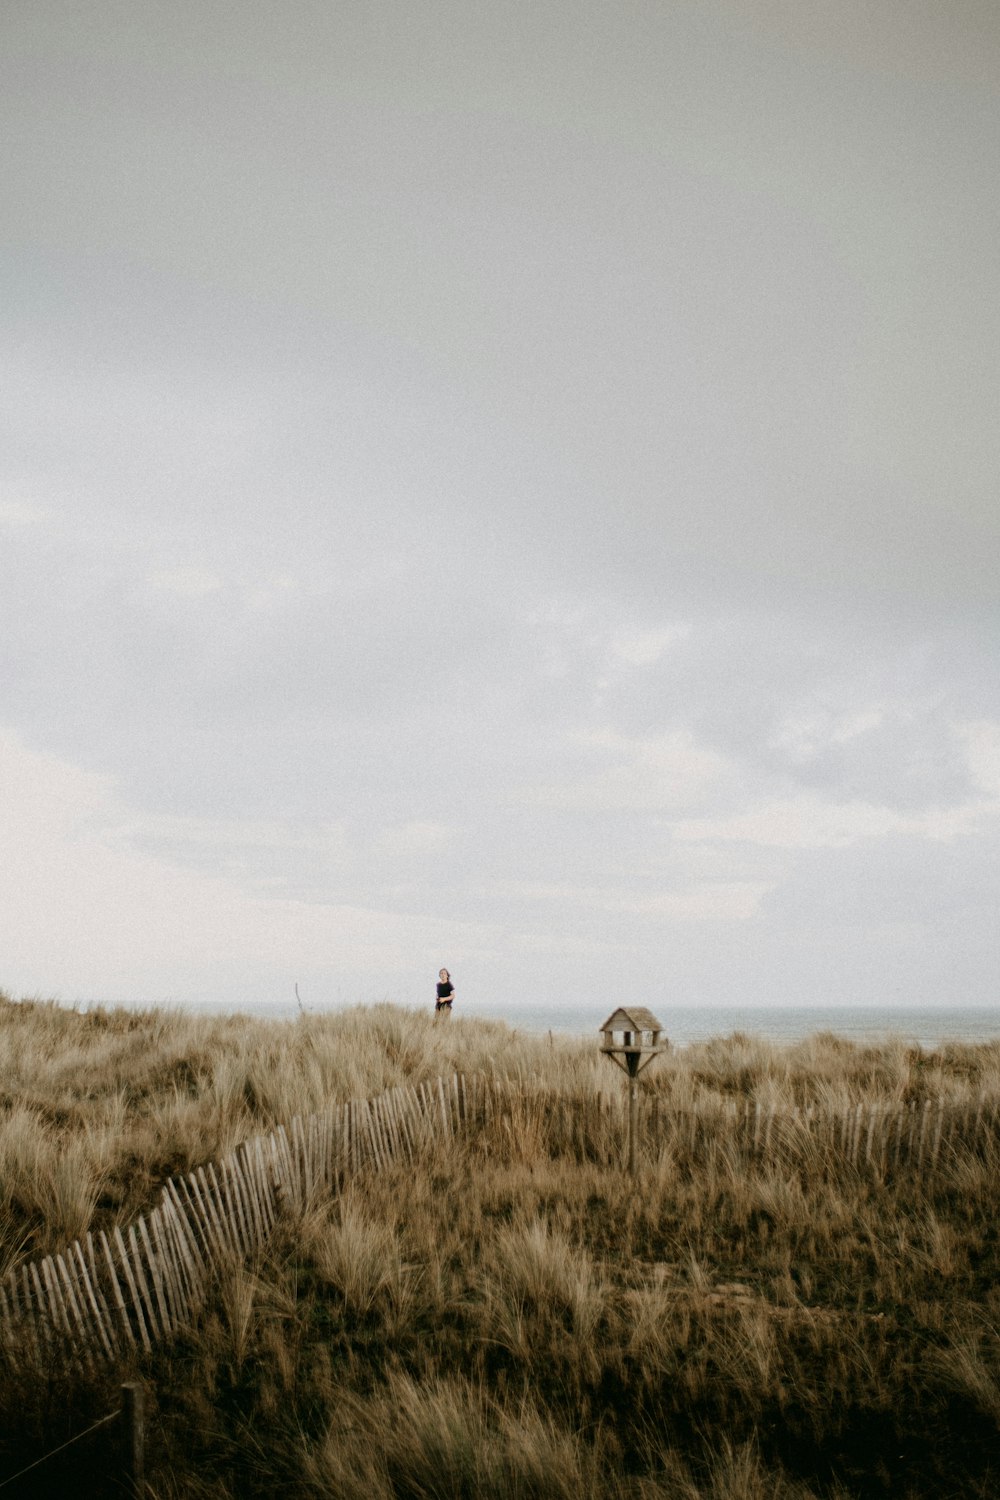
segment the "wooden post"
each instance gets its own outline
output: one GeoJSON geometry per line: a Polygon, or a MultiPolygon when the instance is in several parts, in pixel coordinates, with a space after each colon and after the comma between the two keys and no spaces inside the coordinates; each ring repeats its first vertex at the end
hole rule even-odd
{"type": "Polygon", "coordinates": [[[629,1172],[634,1177],[637,1172],[637,1150],[639,1125],[638,1118],[638,1086],[636,1077],[631,1077],[629,1093],[629,1172]]]}
{"type": "MultiPolygon", "coordinates": [[[[602,1036],[602,1052],[629,1076],[628,1118],[629,1122],[628,1171],[633,1177],[637,1174],[639,1122],[638,1073],[665,1049],[661,1024],[652,1013],[643,1007],[619,1007],[599,1029],[602,1036]]],[[[624,1100],[618,1093],[611,1113],[619,1121],[619,1131],[624,1124],[624,1100]]],[[[599,1112],[601,1098],[598,1094],[599,1112]]]]}
{"type": "Polygon", "coordinates": [[[131,1500],[143,1500],[145,1486],[144,1475],[144,1392],[140,1382],[122,1384],[121,1428],[123,1473],[127,1493],[131,1500]]]}

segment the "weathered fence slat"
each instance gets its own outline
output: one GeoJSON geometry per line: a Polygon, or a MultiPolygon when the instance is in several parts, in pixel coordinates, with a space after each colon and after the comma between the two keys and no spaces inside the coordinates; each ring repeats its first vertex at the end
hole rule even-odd
{"type": "Polygon", "coordinates": [[[402,1160],[402,1156],[392,1103],[392,1097],[388,1093],[383,1095],[380,1101],[384,1132],[388,1143],[391,1157],[394,1163],[398,1163],[402,1160]]]}
{"type": "Polygon", "coordinates": [[[190,1316],[201,1284],[201,1275],[193,1253],[193,1238],[184,1216],[175,1199],[169,1192],[165,1192],[161,1203],[165,1233],[173,1245],[180,1276],[179,1294],[184,1318],[190,1316]]]}
{"type": "Polygon", "coordinates": [[[145,1217],[140,1215],[138,1223],[143,1247],[146,1253],[146,1263],[160,1321],[164,1334],[169,1333],[171,1325],[163,1286],[162,1259],[154,1253],[145,1217]]]}
{"type": "MultiPolygon", "coordinates": [[[[352,1099],[248,1139],[225,1157],[165,1182],[158,1205],[128,1229],[88,1234],[61,1252],[11,1269],[0,1282],[0,1327],[11,1364],[20,1338],[28,1338],[41,1358],[68,1346],[69,1357],[88,1369],[140,1343],[144,1349],[179,1329],[193,1315],[216,1267],[233,1256],[242,1261],[265,1243],[281,1211],[301,1211],[323,1191],[335,1192],[351,1174],[407,1161],[429,1145],[475,1127],[501,1124],[514,1143],[537,1131],[551,1152],[572,1151],[580,1160],[617,1161],[622,1150],[625,1095],[600,1091],[574,1099],[546,1092],[534,1078],[512,1080],[454,1075],[395,1087],[374,1100],[352,1099]]],[[[791,1165],[803,1152],[832,1147],[838,1159],[875,1172],[936,1169],[962,1149],[981,1151],[997,1137],[1000,1101],[980,1094],[973,1105],[953,1106],[942,1100],[865,1104],[830,1113],[811,1105],[780,1111],[760,1101],[725,1100],[713,1107],[674,1110],[655,1092],[642,1095],[647,1139],[656,1151],[667,1145],[695,1158],[724,1137],[743,1156],[762,1156],[791,1165]]]]}
{"type": "Polygon", "coordinates": [[[156,1210],[150,1217],[151,1229],[167,1268],[171,1313],[175,1326],[179,1328],[188,1318],[191,1312],[193,1288],[188,1268],[186,1264],[172,1200],[164,1193],[156,1210]]]}
{"type": "Polygon", "coordinates": [[[224,1179],[238,1218],[238,1230],[247,1255],[251,1253],[262,1237],[259,1206],[256,1202],[252,1175],[248,1167],[247,1153],[242,1146],[230,1154],[224,1163],[225,1169],[224,1179]]]}
{"type": "Polygon", "coordinates": [[[53,1341],[53,1331],[58,1328],[57,1314],[54,1306],[50,1306],[43,1289],[42,1281],[37,1266],[33,1263],[30,1267],[32,1290],[34,1294],[34,1300],[39,1312],[40,1337],[46,1348],[51,1348],[53,1341]]]}
{"type": "Polygon", "coordinates": [[[102,1229],[98,1237],[106,1260],[113,1297],[128,1343],[134,1348],[136,1344],[136,1338],[131,1323],[114,1263],[110,1243],[107,1235],[102,1229]]]}
{"type": "Polygon", "coordinates": [[[286,1146],[290,1172],[291,1188],[296,1206],[305,1202],[305,1152],[302,1137],[302,1122],[300,1116],[294,1116],[287,1132],[281,1125],[278,1132],[284,1131],[284,1145],[286,1146]]]}
{"type": "Polygon", "coordinates": [[[183,1261],[188,1272],[191,1286],[200,1285],[205,1269],[205,1263],[197,1235],[190,1216],[190,1201],[185,1193],[182,1199],[183,1180],[170,1178],[165,1186],[165,1197],[172,1209],[171,1221],[183,1261]]]}
{"type": "Polygon", "coordinates": [[[75,1278],[63,1255],[56,1255],[54,1259],[54,1269],[57,1268],[65,1287],[69,1307],[73,1315],[73,1321],[79,1331],[79,1340],[77,1347],[90,1367],[95,1367],[91,1350],[92,1337],[87,1321],[84,1316],[81,1303],[76,1294],[77,1290],[75,1278]]]}
{"type": "Polygon", "coordinates": [[[200,1228],[206,1255],[210,1260],[213,1255],[223,1255],[224,1245],[208,1207],[196,1174],[191,1172],[183,1183],[183,1190],[189,1198],[189,1211],[191,1222],[200,1228]]]}
{"type": "Polygon", "coordinates": [[[113,1228],[113,1237],[131,1297],[135,1316],[135,1321],[144,1347],[147,1351],[151,1350],[149,1334],[143,1311],[142,1302],[119,1226],[113,1228]]]}
{"type": "Polygon", "coordinates": [[[210,1183],[212,1196],[220,1220],[224,1228],[229,1247],[238,1259],[244,1252],[241,1240],[239,1219],[235,1209],[234,1197],[221,1162],[217,1172],[214,1164],[209,1163],[207,1167],[207,1176],[210,1183]]]}
{"type": "Polygon", "coordinates": [[[264,1143],[262,1137],[256,1137],[252,1142],[252,1163],[258,1200],[264,1220],[265,1234],[269,1234],[276,1220],[276,1207],[264,1153],[264,1143]]]}
{"type": "Polygon", "coordinates": [[[49,1297],[50,1306],[57,1310],[59,1331],[69,1338],[71,1345],[75,1343],[66,1302],[63,1296],[52,1256],[46,1256],[41,1267],[44,1284],[49,1297]]]}
{"type": "Polygon", "coordinates": [[[378,1130],[374,1105],[368,1101],[361,1100],[360,1105],[366,1128],[366,1133],[370,1143],[371,1158],[376,1170],[381,1170],[385,1164],[381,1141],[378,1130]]]}
{"type": "Polygon", "coordinates": [[[416,1149],[416,1143],[412,1132],[411,1123],[407,1116],[405,1090],[399,1086],[393,1093],[393,1106],[404,1147],[404,1152],[408,1160],[414,1160],[416,1149]]]}
{"type": "Polygon", "coordinates": [[[184,1317],[183,1298],[183,1286],[175,1244],[167,1231],[165,1214],[162,1201],[148,1215],[147,1224],[149,1235],[160,1270],[170,1323],[175,1329],[180,1327],[184,1317]]]}
{"type": "Polygon", "coordinates": [[[145,1273],[140,1246],[135,1225],[129,1227],[128,1242],[132,1255],[132,1267],[145,1307],[152,1339],[157,1340],[161,1335],[158,1323],[154,1301],[145,1273]]]}

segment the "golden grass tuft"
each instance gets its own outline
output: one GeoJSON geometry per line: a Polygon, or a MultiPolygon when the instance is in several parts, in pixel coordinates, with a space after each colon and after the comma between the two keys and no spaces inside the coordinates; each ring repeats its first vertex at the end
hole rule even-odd
{"type": "MultiPolygon", "coordinates": [[[[279,1121],[459,1069],[518,1084],[511,1106],[469,1138],[437,1142],[415,1163],[362,1172],[338,1196],[284,1217],[265,1252],[223,1266],[190,1330],[130,1364],[88,1380],[44,1361],[0,1387],[0,1478],[112,1407],[120,1379],[138,1373],[149,1390],[149,1493],[158,1500],[429,1496],[617,1497],[644,1500],[869,1500],[876,1496],[987,1500],[1000,1476],[1000,1157],[993,1128],[980,1140],[947,1142],[933,1172],[894,1167],[885,1153],[855,1162],[800,1123],[786,1122],[767,1149],[750,1150],[734,1124],[743,1106],[836,1112],[940,1099],[993,1112],[1000,1098],[1000,1048],[855,1047],[827,1033],[786,1049],[741,1034],[668,1055],[644,1078],[645,1099],[676,1120],[633,1184],[579,1126],[587,1103],[622,1087],[593,1044],[516,1035],[504,1027],[457,1020],[447,1027],[388,1006],[286,1023],[157,1012],[80,1014],[44,1004],[0,1002],[0,1269],[16,1266],[95,1227],[128,1223],[154,1203],[166,1177],[205,1163],[279,1121]]],[[[61,1493],[104,1495],[114,1440],[95,1436],[65,1472],[61,1493]]]]}

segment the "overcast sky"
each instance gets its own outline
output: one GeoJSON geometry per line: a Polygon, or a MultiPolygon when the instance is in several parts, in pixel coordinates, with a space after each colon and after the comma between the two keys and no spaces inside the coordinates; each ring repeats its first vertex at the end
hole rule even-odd
{"type": "Polygon", "coordinates": [[[1000,506],[1000,8],[986,0],[452,0],[6,0],[0,19],[0,348],[0,989],[77,1000],[282,1001],[426,1000],[444,963],[469,1013],[631,996],[668,1016],[670,1004],[992,1004],[997,1000],[1000,839],[1000,506]]]}

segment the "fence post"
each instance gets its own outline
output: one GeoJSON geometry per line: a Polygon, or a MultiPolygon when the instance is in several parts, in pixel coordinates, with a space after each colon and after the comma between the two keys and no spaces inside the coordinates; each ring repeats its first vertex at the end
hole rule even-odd
{"type": "Polygon", "coordinates": [[[124,1479],[129,1500],[143,1500],[144,1488],[144,1395],[142,1383],[122,1384],[121,1429],[124,1479]]]}

